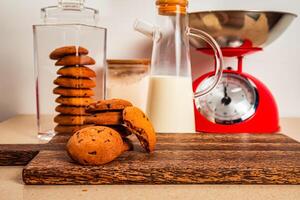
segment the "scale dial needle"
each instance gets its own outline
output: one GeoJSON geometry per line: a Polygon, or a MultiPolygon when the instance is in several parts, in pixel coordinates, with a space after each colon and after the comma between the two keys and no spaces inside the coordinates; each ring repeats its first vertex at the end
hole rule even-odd
{"type": "Polygon", "coordinates": [[[224,83],[224,96],[221,100],[221,103],[226,106],[227,106],[231,103],[231,99],[228,95],[227,91],[227,87],[224,83]]]}

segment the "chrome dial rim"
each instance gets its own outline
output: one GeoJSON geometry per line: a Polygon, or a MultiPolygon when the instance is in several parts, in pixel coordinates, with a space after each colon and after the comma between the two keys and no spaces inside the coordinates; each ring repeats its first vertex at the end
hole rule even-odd
{"type": "MultiPolygon", "coordinates": [[[[195,103],[198,110],[205,118],[212,122],[217,124],[230,125],[242,122],[248,119],[254,115],[257,109],[258,104],[259,100],[257,89],[254,83],[250,80],[244,77],[237,74],[229,73],[224,73],[224,74],[218,86],[212,91],[208,94],[202,97],[195,99],[195,103]]],[[[213,78],[214,77],[207,77],[197,88],[197,90],[201,90],[209,85],[213,78]]]]}

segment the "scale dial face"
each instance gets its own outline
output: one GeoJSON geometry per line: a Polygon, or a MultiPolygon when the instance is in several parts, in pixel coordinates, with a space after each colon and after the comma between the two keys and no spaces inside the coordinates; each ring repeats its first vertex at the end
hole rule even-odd
{"type": "MultiPolygon", "coordinates": [[[[251,117],[256,111],[258,103],[258,95],[257,90],[254,84],[249,80],[237,74],[229,73],[224,73],[222,78],[220,82],[215,89],[206,95],[202,97],[195,99],[196,106],[199,112],[207,118],[208,120],[218,124],[222,124],[229,125],[239,123],[244,121],[251,117]]],[[[198,87],[197,90],[201,90],[206,88],[211,82],[214,77],[209,77],[203,81],[198,87]]]]}

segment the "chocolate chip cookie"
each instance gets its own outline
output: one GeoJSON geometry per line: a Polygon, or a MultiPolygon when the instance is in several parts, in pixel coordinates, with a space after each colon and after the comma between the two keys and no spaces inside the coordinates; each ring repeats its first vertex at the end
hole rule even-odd
{"type": "Polygon", "coordinates": [[[85,108],[84,106],[72,106],[58,105],[55,109],[55,111],[61,113],[61,114],[72,115],[88,115],[90,114],[86,113],[85,108]]]}
{"type": "Polygon", "coordinates": [[[65,66],[82,65],[94,65],[96,63],[94,59],[89,56],[85,55],[80,55],[78,56],[73,55],[69,56],[66,56],[59,59],[55,64],[57,66],[65,66]]]}
{"type": "Polygon", "coordinates": [[[96,72],[91,69],[85,66],[66,66],[68,67],[63,67],[58,70],[57,73],[58,74],[62,76],[79,77],[89,78],[93,78],[96,77],[96,72]]]}
{"type": "Polygon", "coordinates": [[[100,112],[114,110],[122,110],[127,107],[132,105],[129,101],[121,99],[111,99],[107,100],[101,100],[91,104],[87,107],[87,112],[93,113],[96,112],[100,112]]]}
{"type": "Polygon", "coordinates": [[[69,140],[67,144],[67,151],[70,157],[75,161],[83,165],[100,165],[105,164],[110,162],[119,156],[125,151],[126,151],[131,147],[127,143],[123,141],[119,133],[112,129],[108,127],[98,126],[91,126],[93,127],[88,127],[80,130],[75,133],[69,140]]]}
{"type": "Polygon", "coordinates": [[[156,142],[156,134],[152,124],[146,115],[139,108],[131,106],[132,107],[126,107],[123,111],[123,119],[124,123],[127,127],[131,129],[132,133],[136,135],[144,149],[148,152],[150,152],[154,151],[155,146],[156,142]]]}
{"type": "Polygon", "coordinates": [[[87,127],[91,126],[93,125],[59,125],[61,124],[57,125],[54,129],[56,133],[61,133],[62,135],[62,133],[66,134],[70,133],[69,134],[75,133],[75,132],[87,127]]]}
{"type": "Polygon", "coordinates": [[[50,56],[50,59],[56,60],[68,55],[77,55],[75,54],[81,55],[85,55],[89,53],[87,49],[83,47],[69,46],[65,46],[56,49],[50,53],[49,58],[50,56]]]}
{"type": "Polygon", "coordinates": [[[89,97],[94,96],[94,91],[92,89],[86,88],[78,89],[62,87],[56,87],[55,89],[54,87],[53,93],[56,94],[64,96],[73,97],[89,97]]]}
{"type": "Polygon", "coordinates": [[[81,88],[79,89],[86,88],[92,88],[96,87],[96,82],[89,78],[75,78],[71,77],[59,76],[54,80],[54,84],[58,85],[59,86],[71,88],[81,88]]]}
{"type": "Polygon", "coordinates": [[[70,97],[58,96],[60,97],[56,98],[56,102],[62,104],[62,105],[73,106],[87,106],[95,101],[91,98],[87,97],[70,97]]]}
{"type": "Polygon", "coordinates": [[[120,111],[112,111],[110,112],[106,112],[96,113],[92,115],[87,117],[86,119],[86,123],[89,123],[97,125],[119,125],[123,123],[122,114],[122,112],[120,111]]]}
{"type": "Polygon", "coordinates": [[[61,115],[57,115],[54,119],[54,123],[55,122],[61,125],[83,125],[85,122],[85,116],[77,116],[67,115],[59,114],[61,115]]]}

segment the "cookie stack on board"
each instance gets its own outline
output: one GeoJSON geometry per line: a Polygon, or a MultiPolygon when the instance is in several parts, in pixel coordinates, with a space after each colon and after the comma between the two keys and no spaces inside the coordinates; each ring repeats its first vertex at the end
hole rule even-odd
{"type": "Polygon", "coordinates": [[[86,117],[86,122],[93,125],[82,129],[76,132],[68,141],[66,150],[67,150],[69,156],[75,161],[83,165],[100,165],[108,163],[114,160],[124,152],[133,149],[133,146],[131,142],[131,137],[127,138],[125,137],[131,134],[135,135],[140,142],[141,146],[149,153],[153,152],[156,144],[156,134],[154,128],[146,115],[138,108],[133,106],[130,102],[120,99],[110,99],[108,100],[101,100],[91,104],[86,108],[86,112],[92,114],[86,117]]]}
{"type": "Polygon", "coordinates": [[[121,99],[110,99],[108,100],[101,100],[91,104],[86,108],[86,112],[92,114],[86,117],[86,123],[91,124],[98,126],[104,126],[109,127],[113,129],[122,134],[123,137],[132,133],[137,136],[141,144],[147,152],[153,151],[155,143],[156,143],[155,132],[151,123],[147,117],[139,108],[135,107],[128,101],[121,99]]]}
{"type": "Polygon", "coordinates": [[[85,107],[94,102],[92,96],[94,96],[94,92],[92,88],[96,87],[96,82],[91,79],[96,77],[96,72],[85,65],[95,65],[95,60],[88,55],[89,51],[83,47],[70,46],[66,46],[55,49],[50,55],[50,59],[57,60],[54,65],[62,67],[57,71],[58,77],[54,80],[54,84],[58,86],[52,90],[54,94],[60,95],[55,101],[61,105],[57,106],[55,110],[60,114],[55,117],[54,120],[58,125],[54,128],[57,133],[72,133],[83,128],[87,126],[85,123],[85,117],[88,115],[85,110],[85,107]]]}

